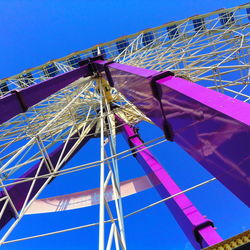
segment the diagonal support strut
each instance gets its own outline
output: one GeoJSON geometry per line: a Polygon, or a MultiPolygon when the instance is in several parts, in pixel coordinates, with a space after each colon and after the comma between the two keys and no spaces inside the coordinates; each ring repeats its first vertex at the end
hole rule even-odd
{"type": "MultiPolygon", "coordinates": [[[[215,230],[212,222],[204,217],[192,203],[185,194],[180,194],[182,195],[177,196],[170,200],[165,202],[168,207],[178,223],[196,250],[202,248],[219,243],[222,239],[215,230]]],[[[125,139],[132,148],[137,147],[134,151],[134,155],[136,159],[140,164],[143,168],[149,179],[156,189],[162,198],[173,195],[182,191],[180,189],[164,168],[154,157],[150,151],[144,146],[143,142],[138,134],[134,128],[124,123],[122,119],[116,116],[116,118],[122,126],[123,130],[123,135],[125,139]]]]}

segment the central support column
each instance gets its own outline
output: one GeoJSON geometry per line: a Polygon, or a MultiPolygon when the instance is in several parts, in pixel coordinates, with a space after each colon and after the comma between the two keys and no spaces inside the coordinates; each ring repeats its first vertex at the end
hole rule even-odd
{"type": "MultiPolygon", "coordinates": [[[[178,223],[196,250],[198,249],[213,245],[222,241],[222,238],[218,234],[213,227],[213,223],[209,220],[204,217],[186,196],[185,194],[181,194],[165,202],[168,207],[178,223]]],[[[149,150],[147,150],[139,136],[133,127],[125,124],[121,127],[123,127],[123,134],[125,138],[128,142],[131,148],[132,147],[140,146],[134,150],[134,155],[136,159],[141,165],[148,176],[151,182],[155,187],[158,192],[163,199],[167,197],[175,194],[181,192],[181,190],[167,172],[164,168],[154,157],[149,150]]],[[[124,121],[118,117],[115,118],[122,124],[124,124],[124,121]]]]}

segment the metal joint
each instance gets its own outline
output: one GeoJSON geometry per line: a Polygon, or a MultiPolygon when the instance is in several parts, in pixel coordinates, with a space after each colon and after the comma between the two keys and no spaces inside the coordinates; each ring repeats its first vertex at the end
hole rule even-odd
{"type": "Polygon", "coordinates": [[[163,130],[165,138],[169,141],[174,141],[174,135],[171,124],[168,122],[165,116],[165,114],[163,114],[164,118],[163,116],[164,119],[163,124],[163,130]]]}
{"type": "Polygon", "coordinates": [[[152,76],[150,76],[151,80],[150,85],[151,85],[152,93],[157,100],[160,101],[161,101],[162,93],[161,86],[157,84],[156,85],[156,81],[169,76],[174,76],[174,73],[170,71],[163,71],[165,72],[160,72],[155,74],[152,76]]]}
{"type": "MultiPolygon", "coordinates": [[[[136,138],[137,138],[143,143],[145,142],[143,141],[138,133],[139,129],[135,127],[133,129],[135,134],[131,136],[128,137],[128,143],[131,149],[132,148],[136,146],[134,144],[131,140],[131,139],[136,138]]],[[[137,155],[136,151],[138,150],[134,149],[132,150],[131,151],[134,157],[138,156],[137,155]]]]}
{"type": "Polygon", "coordinates": [[[129,135],[128,140],[130,140],[137,137],[138,138],[140,139],[140,137],[137,133],[136,135],[130,136],[129,135]]]}
{"type": "Polygon", "coordinates": [[[100,56],[93,57],[83,60],[79,62],[79,66],[85,66],[87,65],[89,70],[88,74],[84,75],[84,77],[91,76],[97,76],[98,78],[99,74],[99,73],[97,69],[95,64],[93,62],[97,60],[104,60],[103,55],[98,55],[100,56]]]}
{"type": "Polygon", "coordinates": [[[162,96],[162,90],[161,85],[156,83],[156,81],[169,76],[174,76],[174,73],[170,71],[166,71],[164,72],[160,72],[150,77],[151,79],[151,80],[150,84],[153,96],[157,99],[160,105],[162,115],[163,119],[163,123],[162,125],[164,134],[166,139],[170,141],[172,141],[174,140],[174,136],[173,131],[171,125],[167,120],[165,116],[165,115],[162,102],[161,100],[162,96]]]}
{"type": "Polygon", "coordinates": [[[103,65],[106,76],[109,83],[111,87],[114,87],[114,83],[109,69],[108,66],[109,65],[113,63],[114,63],[114,61],[110,61],[108,62],[103,65]]]}
{"type": "Polygon", "coordinates": [[[151,80],[155,82],[156,81],[169,76],[174,76],[175,74],[173,72],[169,71],[162,71],[164,72],[159,72],[151,76],[150,75],[151,80]]]}
{"type": "Polygon", "coordinates": [[[27,105],[26,105],[24,100],[21,94],[18,90],[12,90],[11,93],[13,95],[15,95],[19,103],[22,110],[22,112],[26,112],[28,109],[27,105]]]}
{"type": "Polygon", "coordinates": [[[196,226],[193,231],[195,238],[196,241],[200,244],[201,248],[203,247],[202,244],[202,240],[203,240],[200,234],[199,235],[199,230],[203,229],[209,226],[214,227],[214,225],[212,221],[207,220],[207,221],[196,226]]]}
{"type": "MultiPolygon", "coordinates": [[[[135,147],[132,141],[131,142],[131,138],[129,136],[128,141],[129,147],[131,148],[135,147]]],[[[132,156],[136,158],[137,155],[136,150],[137,149],[132,149],[131,152],[132,152],[132,156]]]]}

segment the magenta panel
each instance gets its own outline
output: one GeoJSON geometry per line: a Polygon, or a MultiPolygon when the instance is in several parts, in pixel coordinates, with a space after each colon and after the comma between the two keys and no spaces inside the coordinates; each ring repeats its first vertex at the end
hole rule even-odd
{"type": "MultiPolygon", "coordinates": [[[[163,78],[152,83],[152,76],[160,72],[138,68],[116,63],[112,63],[107,66],[111,74],[115,88],[119,90],[125,97],[135,105],[158,126],[164,130],[164,120],[168,122],[170,129],[173,133],[173,140],[177,143],[222,183],[248,206],[250,206],[250,140],[250,105],[199,85],[181,78],[171,76],[163,78]],[[158,97],[153,93],[152,88],[153,83],[158,88],[158,97]]],[[[99,60],[95,63],[99,64],[99,60]]]]}
{"type": "MultiPolygon", "coordinates": [[[[25,182],[17,184],[14,182],[12,186],[7,187],[8,193],[17,211],[21,210],[30,189],[32,181],[27,181],[29,182],[25,182]]],[[[59,146],[52,152],[49,155],[51,162],[55,167],[61,154],[64,158],[72,148],[77,141],[78,137],[78,133],[75,133],[69,140],[67,144],[63,143],[59,146]]],[[[0,221],[0,229],[4,227],[12,218],[15,218],[15,214],[9,202],[4,211],[0,221]]],[[[30,201],[34,197],[47,180],[48,178],[38,178],[35,182],[34,186],[29,199],[30,201]]],[[[20,179],[25,178],[30,178],[35,177],[41,161],[40,161],[37,163],[21,176],[20,175],[20,179]]],[[[80,149],[80,148],[84,146],[89,140],[92,136],[86,136],[82,141],[75,149],[71,156],[62,164],[61,169],[80,149]]],[[[37,176],[41,176],[44,175],[49,174],[49,170],[46,164],[47,163],[43,163],[37,176]]],[[[5,197],[4,191],[0,191],[0,198],[5,197]]],[[[3,206],[5,201],[0,201],[0,211],[3,206]]],[[[91,134],[95,131],[95,127],[88,133],[91,134]]]]}
{"type": "MultiPolygon", "coordinates": [[[[181,194],[165,202],[168,207],[178,223],[196,250],[205,247],[219,243],[222,239],[215,230],[211,221],[205,218],[186,196],[185,194],[181,194]]],[[[181,192],[180,188],[177,185],[161,164],[157,161],[149,150],[144,146],[142,141],[138,135],[133,128],[128,125],[123,125],[123,133],[125,138],[128,142],[131,147],[138,147],[135,151],[135,157],[139,163],[140,163],[152,184],[156,189],[162,198],[166,198],[167,197],[175,194],[181,192]]],[[[124,124],[124,122],[117,116],[117,120],[124,124]]]]}
{"type": "Polygon", "coordinates": [[[44,81],[40,83],[15,91],[5,96],[0,97],[0,124],[1,124],[21,113],[26,111],[30,107],[36,104],[65,87],[74,81],[84,76],[89,75],[89,69],[87,65],[78,68],[71,71],[52,78],[44,81]]]}

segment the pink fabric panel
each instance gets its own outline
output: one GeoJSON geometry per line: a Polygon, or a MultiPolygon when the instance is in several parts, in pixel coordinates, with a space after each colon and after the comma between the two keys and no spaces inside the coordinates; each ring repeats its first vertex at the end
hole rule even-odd
{"type": "MultiPolygon", "coordinates": [[[[53,212],[69,210],[81,208],[95,205],[99,204],[99,188],[95,188],[97,189],[93,189],[75,193],[66,195],[52,197],[38,200],[34,201],[30,207],[25,214],[33,214],[53,212]]],[[[152,185],[149,180],[147,176],[143,176],[137,178],[121,182],[121,196],[124,197],[143,191],[152,187],[152,185]]],[[[107,201],[111,201],[115,199],[115,196],[112,189],[111,185],[107,187],[105,193],[105,197],[107,201]]]]}

